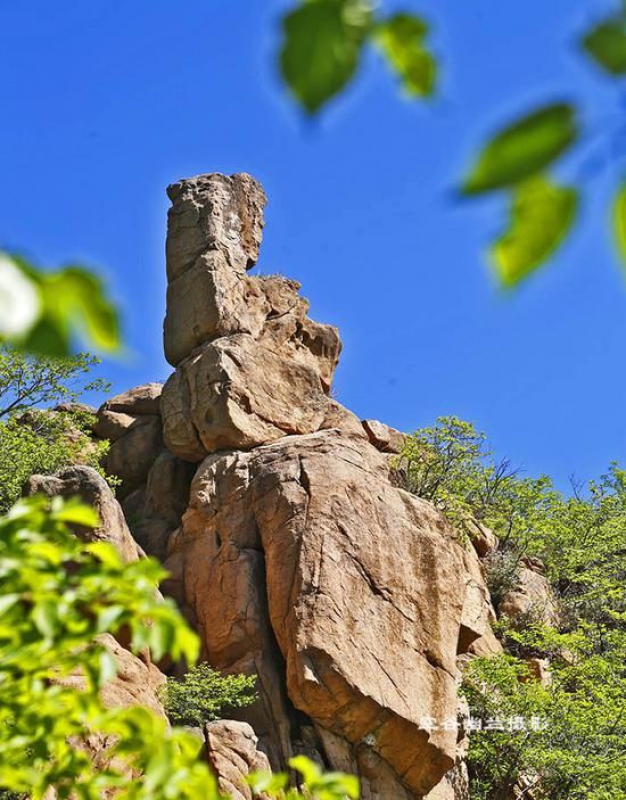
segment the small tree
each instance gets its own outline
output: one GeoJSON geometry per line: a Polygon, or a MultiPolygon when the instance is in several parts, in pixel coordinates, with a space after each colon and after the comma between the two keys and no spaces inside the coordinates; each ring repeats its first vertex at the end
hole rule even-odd
{"type": "Polygon", "coordinates": [[[223,716],[223,712],[249,706],[256,700],[255,685],[257,676],[233,675],[223,676],[204,662],[193,667],[181,678],[170,678],[163,688],[162,694],[165,710],[173,724],[200,727],[223,716]]]}

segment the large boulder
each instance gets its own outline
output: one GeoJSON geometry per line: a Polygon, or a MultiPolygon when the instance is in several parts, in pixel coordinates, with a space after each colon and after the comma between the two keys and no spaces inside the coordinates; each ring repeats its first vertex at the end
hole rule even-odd
{"type": "Polygon", "coordinates": [[[156,415],[160,414],[160,397],[162,390],[162,384],[157,382],[152,382],[135,387],[126,391],[107,400],[101,408],[103,410],[135,416],[156,415]]]}
{"type": "Polygon", "coordinates": [[[263,210],[266,200],[262,187],[247,174],[230,175],[208,174],[181,181],[167,188],[172,204],[168,216],[168,235],[166,248],[168,284],[167,297],[167,312],[164,324],[164,346],[167,360],[175,367],[199,345],[218,337],[231,334],[255,324],[249,316],[254,314],[248,299],[248,285],[246,272],[256,261],[262,236],[263,210]]]}
{"type": "Polygon", "coordinates": [[[143,555],[130,533],[123,512],[112,491],[106,482],[93,468],[85,466],[73,466],[64,469],[52,476],[34,475],[25,484],[24,495],[42,494],[50,497],[59,496],[67,498],[79,497],[87,504],[95,508],[100,518],[100,526],[95,530],[74,525],[74,532],[82,541],[103,541],[112,544],[127,563],[136,560],[143,555]]]}
{"type": "Polygon", "coordinates": [[[181,599],[194,613],[209,662],[225,670],[258,672],[261,700],[251,719],[275,766],[281,766],[293,750],[294,731],[312,726],[319,734],[320,747],[327,757],[329,736],[334,743],[331,750],[357,765],[372,797],[419,797],[429,792],[455,764],[457,750],[456,731],[424,729],[421,720],[431,717],[443,720],[457,715],[457,655],[479,639],[487,639],[491,611],[476,555],[462,546],[445,520],[431,505],[391,485],[386,457],[364,440],[329,430],[305,436],[292,436],[249,452],[235,451],[210,455],[201,465],[192,484],[190,506],[180,530],[171,538],[169,562],[181,599]],[[385,775],[385,795],[371,789],[372,774],[385,775]],[[378,764],[373,771],[358,765],[378,764]]]}
{"type": "Polygon", "coordinates": [[[251,726],[243,722],[228,720],[218,720],[207,724],[204,731],[207,760],[218,780],[218,789],[231,800],[252,800],[254,794],[244,779],[253,772],[270,772],[270,765],[266,755],[258,749],[258,740],[251,726]]]}

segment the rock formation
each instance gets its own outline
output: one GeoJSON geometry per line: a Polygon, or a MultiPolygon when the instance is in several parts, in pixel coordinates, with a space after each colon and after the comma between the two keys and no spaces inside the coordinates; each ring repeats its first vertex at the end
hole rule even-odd
{"type": "MultiPolygon", "coordinates": [[[[458,699],[459,663],[472,656],[500,650],[489,624],[494,616],[477,551],[465,544],[435,507],[395,486],[391,461],[402,446],[403,434],[371,419],[363,423],[328,395],[341,347],[337,329],[312,321],[297,282],[278,276],[250,276],[261,242],[265,196],[258,183],[248,175],[205,175],[171,185],[167,246],[167,312],[164,328],[165,353],[176,370],[163,387],[151,383],[110,399],[98,412],[95,433],[112,441],[106,468],[121,479],[120,493],[128,528],[94,476],[82,474],[109,522],[108,534],[130,558],[140,554],[128,531],[147,552],[163,559],[171,575],[162,589],[175,598],[202,638],[203,658],[222,671],[257,674],[259,700],[234,722],[214,723],[205,730],[206,753],[225,790],[248,799],[240,777],[261,765],[283,770],[290,755],[303,752],[327,767],[359,774],[364,800],[460,800],[466,791],[464,710],[458,699]]],[[[72,471],[50,479],[34,479],[32,488],[61,494],[78,485],[72,471]]],[[[493,540],[484,532],[476,550],[487,554],[493,540]]]]}
{"type": "Polygon", "coordinates": [[[328,395],[341,348],[336,329],[310,321],[298,284],[285,278],[247,275],[259,255],[265,198],[261,187],[248,175],[204,175],[171,186],[167,249],[168,299],[164,338],[167,359],[177,368],[161,395],[165,446],[175,457],[199,463],[180,528],[169,539],[166,566],[172,574],[167,587],[197,624],[206,660],[225,671],[258,674],[260,701],[241,717],[251,723],[274,768],[283,768],[287,758],[298,751],[312,754],[326,765],[360,774],[365,798],[422,798],[437,787],[435,797],[450,797],[462,735],[442,724],[457,717],[458,655],[499,649],[489,625],[493,615],[477,555],[460,543],[454,531],[430,505],[392,485],[387,455],[402,448],[402,434],[378,422],[361,423],[328,395]],[[429,717],[439,721],[434,730],[423,724],[429,717]]]}
{"type": "Polygon", "coordinates": [[[311,433],[321,428],[331,405],[327,394],[341,348],[337,329],[315,323],[307,317],[308,303],[298,295],[299,284],[279,276],[248,276],[246,272],[256,261],[263,223],[264,192],[249,175],[222,176],[208,175],[181,182],[169,188],[172,207],[169,212],[167,253],[168,301],[164,329],[165,356],[177,369],[163,389],[162,402],[165,444],[173,454],[197,463],[216,450],[231,448],[248,449],[290,434],[311,433]]]}

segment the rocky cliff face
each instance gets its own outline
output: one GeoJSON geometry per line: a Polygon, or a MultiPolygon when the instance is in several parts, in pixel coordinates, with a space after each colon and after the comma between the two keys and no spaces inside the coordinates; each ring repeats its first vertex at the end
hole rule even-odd
{"type": "MultiPolygon", "coordinates": [[[[96,433],[113,440],[108,467],[123,480],[120,494],[130,531],[146,552],[163,559],[171,575],[163,589],[175,597],[202,638],[203,658],[224,671],[258,674],[259,701],[239,717],[253,728],[230,728],[220,744],[217,725],[206,741],[208,756],[227,787],[236,785],[233,763],[257,764],[267,757],[273,769],[283,769],[289,756],[303,752],[329,767],[359,774],[365,800],[450,800],[463,797],[465,783],[462,759],[466,740],[455,724],[465,714],[458,701],[459,663],[473,654],[499,650],[489,624],[493,614],[479,559],[431,505],[395,486],[390,476],[389,455],[402,447],[402,434],[372,420],[363,423],[328,395],[341,348],[337,329],[312,321],[297,282],[278,276],[249,276],[261,243],[265,194],[249,175],[205,175],[171,185],[167,246],[167,312],[164,328],[165,353],[175,371],[164,387],[142,386],[110,400],[99,412],[96,433]]],[[[129,548],[126,526],[118,526],[123,547],[129,548]]]]}

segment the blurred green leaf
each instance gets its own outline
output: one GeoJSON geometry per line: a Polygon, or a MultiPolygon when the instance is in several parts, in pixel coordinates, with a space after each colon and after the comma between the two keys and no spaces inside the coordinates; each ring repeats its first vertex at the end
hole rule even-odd
{"type": "Polygon", "coordinates": [[[570,147],[577,137],[576,111],[571,105],[563,103],[546,106],[534,112],[508,127],[494,137],[483,150],[462,186],[463,194],[470,195],[486,192],[513,185],[538,172],[551,163],[570,147]]]}
{"type": "Polygon", "coordinates": [[[620,256],[626,265],[626,183],[620,187],[615,198],[613,208],[613,224],[615,237],[618,250],[620,256]]]}
{"type": "Polygon", "coordinates": [[[280,66],[283,77],[294,96],[309,114],[314,114],[331,98],[343,89],[356,72],[365,38],[371,23],[371,12],[369,6],[357,0],[311,0],[300,5],[287,15],[283,21],[284,40],[280,57],[280,66]]]}
{"type": "Polygon", "coordinates": [[[626,22],[621,18],[615,18],[601,23],[591,30],[582,40],[582,45],[585,50],[603,70],[614,76],[626,74],[626,22]]]}
{"type": "Polygon", "coordinates": [[[557,186],[541,175],[524,183],[513,190],[509,229],[493,244],[492,253],[498,279],[504,287],[513,287],[548,259],[564,239],[574,220],[578,204],[578,194],[575,188],[557,186]]]}
{"type": "Polygon", "coordinates": [[[78,332],[90,346],[110,353],[120,348],[119,318],[115,306],[107,295],[101,278],[80,265],[70,265],[55,272],[45,272],[20,256],[0,253],[0,304],[5,324],[0,324],[0,342],[8,341],[14,346],[40,356],[65,357],[72,353],[72,337],[78,332]],[[10,311],[4,313],[5,303],[10,311]]]}
{"type": "Polygon", "coordinates": [[[7,254],[0,252],[0,341],[4,339],[18,339],[26,335],[36,321],[41,311],[41,300],[36,284],[24,272],[17,261],[7,254]]]}
{"type": "Polygon", "coordinates": [[[115,351],[120,346],[120,337],[118,317],[114,306],[107,296],[101,279],[93,273],[77,265],[71,265],[57,272],[44,274],[43,289],[48,313],[57,323],[60,328],[73,329],[78,325],[83,329],[89,342],[99,349],[107,351],[115,351]]]}
{"type": "Polygon", "coordinates": [[[93,508],[83,503],[79,500],[75,498],[71,498],[57,509],[52,508],[51,515],[54,520],[68,524],[73,524],[94,529],[98,527],[100,523],[98,512],[93,508]]]}
{"type": "Polygon", "coordinates": [[[376,39],[389,64],[400,78],[404,89],[412,96],[427,97],[434,92],[437,74],[437,62],[424,46],[424,40],[428,33],[428,25],[423,19],[411,14],[399,13],[379,23],[376,28],[376,39]]]}
{"type": "Polygon", "coordinates": [[[291,768],[297,770],[301,775],[304,782],[307,786],[311,786],[315,784],[322,775],[322,770],[317,764],[307,757],[303,755],[298,755],[289,759],[288,763],[291,768]]]}

